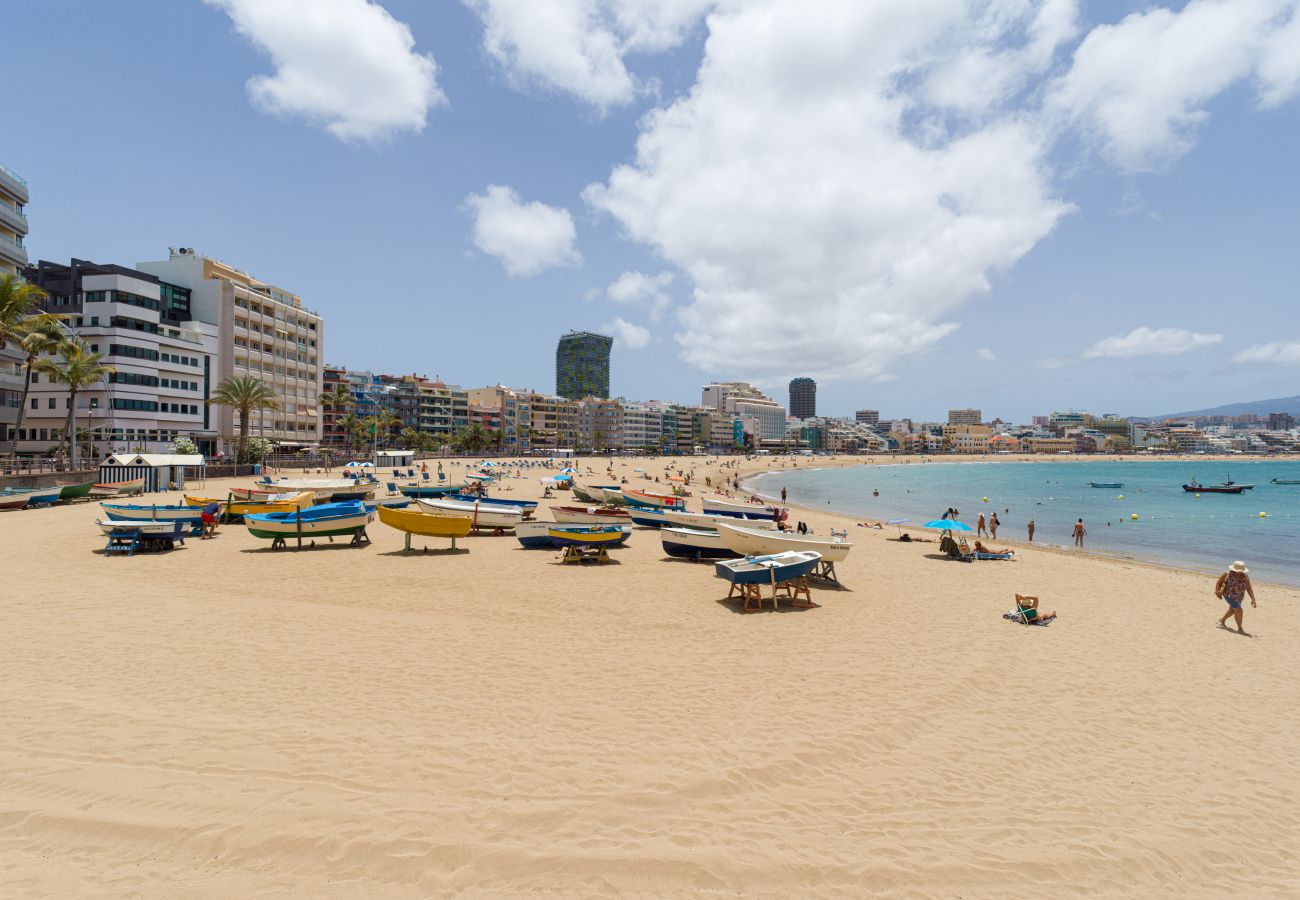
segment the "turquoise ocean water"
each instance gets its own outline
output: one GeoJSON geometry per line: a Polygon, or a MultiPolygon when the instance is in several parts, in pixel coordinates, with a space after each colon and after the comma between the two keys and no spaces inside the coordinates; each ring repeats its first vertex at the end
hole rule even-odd
{"type": "Polygon", "coordinates": [[[747,480],[746,489],[775,498],[785,486],[792,504],[874,519],[908,518],[913,532],[925,521],[939,518],[948,507],[959,509],[962,521],[974,527],[979,513],[997,512],[1002,523],[998,535],[1025,541],[1027,520],[1036,520],[1035,543],[1069,546],[1074,521],[1082,516],[1088,530],[1086,549],[1212,573],[1220,572],[1235,559],[1246,560],[1255,579],[1300,587],[1300,487],[1271,484],[1270,479],[1300,479],[1300,461],[1240,461],[1227,464],[1221,461],[1116,461],[965,463],[948,461],[829,469],[804,468],[768,473],[747,480]],[[1229,480],[1256,485],[1240,495],[1188,494],[1180,486],[1194,478],[1203,485],[1229,480]],[[1093,489],[1090,481],[1123,483],[1123,489],[1093,489]]]}

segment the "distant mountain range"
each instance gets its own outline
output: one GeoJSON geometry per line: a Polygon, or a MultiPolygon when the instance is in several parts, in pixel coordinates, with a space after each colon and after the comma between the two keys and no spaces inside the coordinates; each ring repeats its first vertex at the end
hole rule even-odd
{"type": "Polygon", "coordinates": [[[1231,416],[1252,414],[1257,415],[1266,415],[1270,413],[1288,413],[1300,417],[1300,395],[1291,397],[1228,404],[1212,408],[1146,417],[1140,417],[1154,420],[1216,416],[1231,416]]]}

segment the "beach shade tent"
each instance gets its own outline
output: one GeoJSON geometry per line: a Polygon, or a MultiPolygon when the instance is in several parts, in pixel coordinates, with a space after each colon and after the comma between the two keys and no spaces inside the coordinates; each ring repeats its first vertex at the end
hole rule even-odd
{"type": "Polygon", "coordinates": [[[964,532],[971,532],[973,529],[969,526],[957,520],[943,519],[926,522],[923,527],[930,529],[943,530],[950,530],[964,532]]]}
{"type": "Polygon", "coordinates": [[[99,484],[112,484],[144,478],[143,492],[155,492],[171,490],[173,486],[178,490],[184,490],[187,474],[201,479],[205,478],[205,456],[197,455],[136,453],[138,454],[112,454],[99,464],[99,484]]]}
{"type": "Polygon", "coordinates": [[[376,451],[375,456],[375,466],[379,468],[409,468],[414,462],[415,450],[405,450],[387,449],[376,451]]]}

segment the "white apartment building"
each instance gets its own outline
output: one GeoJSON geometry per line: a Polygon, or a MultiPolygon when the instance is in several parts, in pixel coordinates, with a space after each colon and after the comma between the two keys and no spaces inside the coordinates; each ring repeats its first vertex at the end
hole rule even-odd
{"type": "MultiPolygon", "coordinates": [[[[69,266],[42,261],[26,270],[27,278],[48,292],[47,310],[67,316],[67,327],[117,370],[105,380],[78,391],[76,412],[77,428],[91,432],[96,456],[119,451],[163,452],[180,436],[189,437],[211,452],[213,409],[206,402],[212,387],[218,335],[214,326],[188,320],[189,292],[162,283],[154,275],[114,265],[102,265],[74,259],[69,266]]],[[[18,431],[18,452],[41,455],[65,438],[69,394],[65,385],[52,383],[34,371],[23,428],[18,431]]]]}
{"type": "Polygon", "coordinates": [[[784,440],[787,428],[785,408],[748,383],[738,382],[706,384],[702,389],[702,406],[740,417],[750,423],[746,427],[746,433],[754,435],[756,447],[761,440],[784,440]]]}
{"type": "Polygon", "coordinates": [[[664,413],[659,409],[644,403],[632,403],[624,402],[622,409],[622,425],[621,446],[626,449],[660,448],[662,443],[664,413]]]}
{"type": "MultiPolygon", "coordinates": [[[[300,298],[234,267],[199,254],[189,248],[171,248],[167,260],[138,263],[138,268],[191,291],[194,319],[214,325],[219,342],[213,386],[235,375],[255,377],[273,388],[280,408],[255,412],[251,433],[288,448],[318,444],[322,435],[322,413],[319,402],[323,387],[324,329],[321,315],[303,306],[300,298]]],[[[237,413],[225,406],[216,406],[214,428],[222,440],[222,449],[232,453],[239,426],[237,413]]]]}

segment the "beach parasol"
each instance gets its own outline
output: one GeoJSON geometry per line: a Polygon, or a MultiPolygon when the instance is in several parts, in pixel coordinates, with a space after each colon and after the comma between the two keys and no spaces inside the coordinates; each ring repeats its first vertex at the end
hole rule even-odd
{"type": "Polygon", "coordinates": [[[911,520],[906,518],[894,518],[886,521],[885,524],[889,526],[898,526],[901,537],[901,525],[910,523],[911,520]]]}
{"type": "Polygon", "coordinates": [[[930,529],[945,530],[951,530],[965,532],[970,532],[974,529],[958,520],[942,519],[940,520],[935,520],[925,523],[923,527],[930,529]]]}

